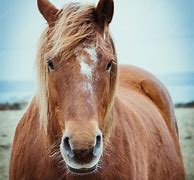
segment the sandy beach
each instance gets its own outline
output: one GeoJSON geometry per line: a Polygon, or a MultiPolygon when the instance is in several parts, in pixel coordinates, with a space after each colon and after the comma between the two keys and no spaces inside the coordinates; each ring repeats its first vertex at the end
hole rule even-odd
{"type": "MultiPolygon", "coordinates": [[[[193,180],[194,178],[194,108],[179,108],[175,110],[179,128],[180,139],[182,151],[184,159],[184,161],[187,177],[188,180],[193,180]]],[[[4,180],[8,179],[8,169],[10,157],[11,147],[12,142],[16,125],[22,115],[24,111],[24,110],[11,111],[5,110],[7,111],[0,111],[0,180],[4,180]]]]}

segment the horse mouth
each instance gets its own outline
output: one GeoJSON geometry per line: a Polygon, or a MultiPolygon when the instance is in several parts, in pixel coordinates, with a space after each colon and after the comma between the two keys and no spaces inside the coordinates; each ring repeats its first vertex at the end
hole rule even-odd
{"type": "Polygon", "coordinates": [[[69,166],[68,165],[68,169],[72,172],[76,174],[86,174],[91,173],[95,171],[97,167],[97,165],[94,165],[94,166],[90,168],[86,168],[76,169],[69,166]]]}

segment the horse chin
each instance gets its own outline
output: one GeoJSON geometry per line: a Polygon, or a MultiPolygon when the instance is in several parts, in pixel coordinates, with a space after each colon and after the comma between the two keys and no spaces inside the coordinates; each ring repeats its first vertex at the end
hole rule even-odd
{"type": "Polygon", "coordinates": [[[97,169],[97,165],[93,165],[95,166],[88,168],[84,168],[76,169],[72,167],[68,166],[68,170],[75,175],[85,175],[95,172],[97,169]]]}

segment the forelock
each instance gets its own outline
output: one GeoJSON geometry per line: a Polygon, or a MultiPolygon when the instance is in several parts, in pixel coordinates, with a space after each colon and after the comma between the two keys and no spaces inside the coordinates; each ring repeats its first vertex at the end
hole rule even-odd
{"type": "Polygon", "coordinates": [[[59,16],[58,20],[50,31],[49,36],[48,46],[51,47],[47,54],[50,56],[56,56],[59,54],[63,55],[68,59],[72,56],[74,52],[73,51],[81,42],[86,41],[87,41],[93,44],[96,44],[97,38],[97,33],[96,29],[97,25],[95,21],[95,6],[90,5],[81,5],[77,3],[72,3],[64,7],[59,16]]]}

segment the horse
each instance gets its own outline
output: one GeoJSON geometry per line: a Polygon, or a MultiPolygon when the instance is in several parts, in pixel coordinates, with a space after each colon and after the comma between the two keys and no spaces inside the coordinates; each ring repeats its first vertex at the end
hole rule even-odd
{"type": "Polygon", "coordinates": [[[76,3],[69,3],[59,10],[49,0],[37,0],[38,8],[48,24],[40,39],[36,62],[37,76],[37,90],[26,111],[17,126],[13,143],[9,174],[9,180],[81,180],[130,180],[181,180],[185,179],[183,163],[179,142],[178,131],[171,97],[162,83],[152,74],[140,68],[133,66],[118,65],[116,50],[113,39],[109,31],[109,26],[112,20],[114,12],[114,0],[101,0],[95,5],[76,3]]]}

